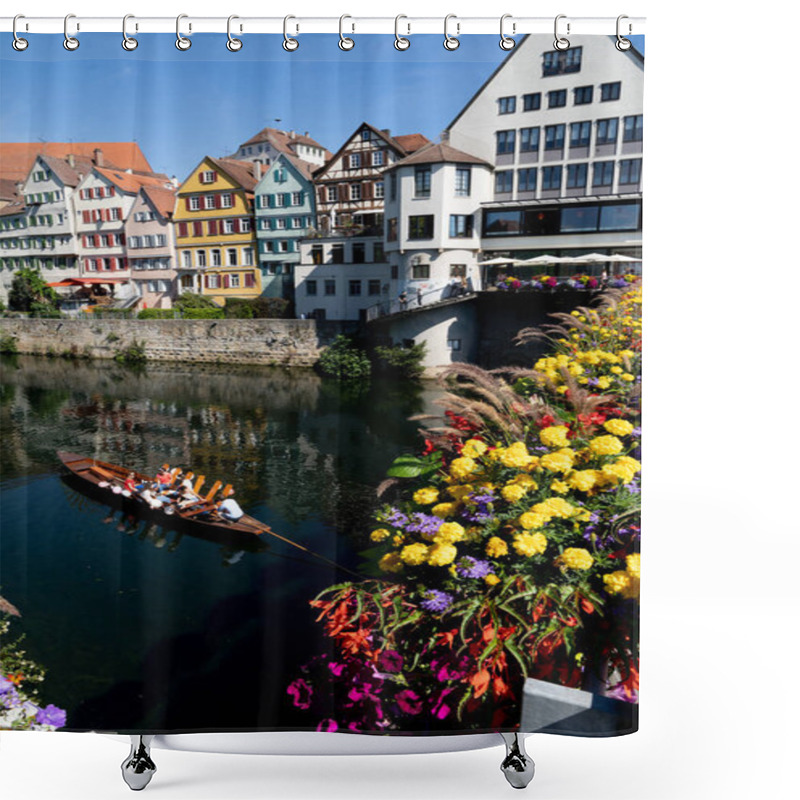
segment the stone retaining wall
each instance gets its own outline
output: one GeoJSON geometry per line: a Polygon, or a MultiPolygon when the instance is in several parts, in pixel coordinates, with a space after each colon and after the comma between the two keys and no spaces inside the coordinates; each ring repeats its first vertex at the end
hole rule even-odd
{"type": "Polygon", "coordinates": [[[134,344],[142,345],[148,360],[208,363],[257,364],[307,367],[316,364],[320,353],[348,324],[287,319],[219,320],[106,320],[24,319],[2,318],[0,322],[0,337],[13,336],[19,353],[58,356],[70,353],[79,356],[110,359],[134,344]]]}

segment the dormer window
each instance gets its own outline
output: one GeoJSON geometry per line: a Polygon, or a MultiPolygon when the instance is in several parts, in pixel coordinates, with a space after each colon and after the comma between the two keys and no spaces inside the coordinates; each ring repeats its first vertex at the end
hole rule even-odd
{"type": "Polygon", "coordinates": [[[200,182],[203,184],[210,184],[216,181],[217,175],[216,171],[208,170],[200,173],[200,182]]]}

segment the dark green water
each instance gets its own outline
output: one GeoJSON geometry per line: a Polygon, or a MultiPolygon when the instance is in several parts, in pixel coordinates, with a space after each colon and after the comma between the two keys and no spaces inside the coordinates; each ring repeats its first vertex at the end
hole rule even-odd
{"type": "Polygon", "coordinates": [[[137,730],[268,729],[298,727],[285,689],[304,662],[328,646],[307,603],[319,590],[348,576],[279,542],[262,552],[251,552],[122,520],[62,483],[56,450],[67,450],[151,472],[164,462],[191,467],[195,473],[234,484],[242,507],[276,531],[345,566],[356,566],[376,501],[374,490],[396,454],[418,448],[417,424],[406,420],[411,413],[435,413],[436,388],[409,389],[375,380],[368,390],[345,392],[311,372],[254,368],[231,370],[220,367],[150,366],[140,373],[111,364],[15,357],[1,359],[0,377],[0,593],[22,611],[11,632],[26,633],[26,653],[48,669],[41,700],[67,709],[69,730],[137,730]]]}

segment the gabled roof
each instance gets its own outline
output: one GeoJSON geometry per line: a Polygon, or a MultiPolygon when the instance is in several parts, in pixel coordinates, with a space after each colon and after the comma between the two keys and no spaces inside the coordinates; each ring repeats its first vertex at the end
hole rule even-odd
{"type": "Polygon", "coordinates": [[[0,143],[0,177],[20,181],[26,178],[37,155],[41,154],[58,158],[64,158],[70,154],[93,160],[95,150],[100,149],[105,165],[110,164],[124,169],[128,168],[145,172],[151,172],[152,168],[136,142],[82,142],[77,143],[49,142],[0,143]]]}
{"type": "Polygon", "coordinates": [[[427,137],[420,133],[415,133],[413,134],[402,135],[391,137],[408,153],[412,153],[423,147],[431,141],[427,137]]]}
{"type": "Polygon", "coordinates": [[[15,181],[10,179],[0,178],[0,200],[8,201],[13,200],[19,196],[17,189],[17,181],[15,181]]]}
{"type": "Polygon", "coordinates": [[[404,166],[439,163],[459,163],[483,165],[493,169],[492,165],[481,158],[457,149],[446,143],[430,143],[403,159],[388,167],[386,172],[404,166]]]}
{"type": "Polygon", "coordinates": [[[277,158],[275,164],[279,160],[285,161],[291,164],[300,174],[306,180],[311,181],[313,170],[315,166],[294,155],[282,154],[277,158]]]}
{"type": "Polygon", "coordinates": [[[155,174],[144,175],[122,171],[115,169],[109,169],[98,167],[93,167],[96,173],[112,183],[122,191],[131,194],[135,194],[143,187],[148,186],[164,188],[169,182],[168,176],[155,174]]]}
{"type": "MultiPolygon", "coordinates": [[[[70,164],[68,159],[64,158],[40,154],[39,158],[64,185],[73,187],[77,186],[83,176],[92,170],[94,166],[92,159],[81,156],[73,156],[73,160],[74,167],[70,164]]],[[[108,165],[114,167],[116,165],[108,165]]]]}
{"type": "Polygon", "coordinates": [[[170,219],[174,212],[176,195],[176,191],[171,188],[169,189],[150,185],[142,187],[140,191],[160,215],[164,219],[170,219]]]}
{"type": "Polygon", "coordinates": [[[219,169],[225,173],[242,187],[246,192],[252,192],[258,182],[255,177],[255,166],[252,162],[239,160],[228,158],[216,158],[208,156],[204,159],[213,164],[219,169]]]}
{"type": "Polygon", "coordinates": [[[275,149],[282,153],[291,154],[296,154],[294,148],[296,144],[301,144],[322,149],[326,159],[332,154],[325,147],[306,134],[300,134],[288,132],[273,128],[267,127],[239,146],[241,147],[266,142],[271,144],[275,149]]]}
{"type": "Polygon", "coordinates": [[[18,200],[0,208],[0,216],[3,216],[17,214],[25,214],[25,206],[24,201],[18,200]]]}

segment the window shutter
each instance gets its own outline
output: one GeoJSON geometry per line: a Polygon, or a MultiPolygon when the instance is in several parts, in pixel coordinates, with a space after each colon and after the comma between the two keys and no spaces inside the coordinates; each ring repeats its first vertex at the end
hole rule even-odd
{"type": "Polygon", "coordinates": [[[206,275],[204,281],[205,279],[205,287],[206,289],[210,288],[210,279],[208,275],[206,275]]]}
{"type": "Polygon", "coordinates": [[[327,191],[325,186],[320,186],[318,189],[318,201],[321,203],[327,203],[326,196],[327,198],[326,191],[327,191]]]}
{"type": "Polygon", "coordinates": [[[269,228],[272,232],[273,231],[277,229],[277,220],[274,218],[270,218],[268,222],[269,222],[269,228]]]}
{"type": "Polygon", "coordinates": [[[288,208],[291,204],[291,193],[284,193],[284,206],[288,208]]]}
{"type": "Polygon", "coordinates": [[[269,194],[268,197],[268,207],[270,208],[274,208],[275,206],[275,195],[273,194],[269,194]]]}
{"type": "Polygon", "coordinates": [[[245,285],[251,288],[255,286],[255,275],[252,273],[247,273],[245,276],[245,285]]]}
{"type": "Polygon", "coordinates": [[[193,227],[194,231],[193,235],[196,237],[200,237],[203,235],[202,222],[193,222],[193,227]]]}
{"type": "Polygon", "coordinates": [[[178,224],[178,230],[179,236],[184,237],[188,236],[188,227],[187,223],[182,222],[178,224]]]}
{"type": "Polygon", "coordinates": [[[306,199],[306,192],[304,191],[300,191],[299,194],[299,204],[302,205],[305,203],[306,199]]]}
{"type": "Polygon", "coordinates": [[[211,171],[211,182],[215,182],[217,179],[217,172],[215,171],[211,171]]]}
{"type": "Polygon", "coordinates": [[[230,288],[230,276],[226,274],[225,276],[224,274],[224,279],[223,283],[225,289],[230,288]]]}
{"type": "Polygon", "coordinates": [[[373,182],[365,182],[362,186],[362,195],[364,199],[373,199],[373,182]]]}
{"type": "Polygon", "coordinates": [[[213,236],[217,234],[217,220],[211,220],[208,222],[209,230],[209,235],[213,236]]]}
{"type": "Polygon", "coordinates": [[[86,223],[90,223],[91,221],[91,217],[90,212],[89,210],[85,210],[82,212],[83,216],[83,222],[86,223]]]}
{"type": "Polygon", "coordinates": [[[190,197],[186,197],[185,200],[185,206],[187,211],[191,211],[190,197]]]}
{"type": "Polygon", "coordinates": [[[124,233],[120,234],[119,233],[118,239],[119,237],[119,243],[121,246],[125,246],[126,242],[126,237],[124,233]]]}

